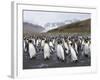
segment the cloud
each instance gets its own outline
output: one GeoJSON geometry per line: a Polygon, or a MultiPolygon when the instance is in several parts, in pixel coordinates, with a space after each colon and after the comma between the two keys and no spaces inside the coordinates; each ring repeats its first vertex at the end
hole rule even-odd
{"type": "Polygon", "coordinates": [[[81,20],[87,19],[91,17],[92,16],[88,13],[77,13],[65,12],[67,13],[63,12],[53,12],[39,11],[24,11],[24,15],[23,19],[24,17],[24,22],[28,22],[33,24],[37,24],[42,26],[45,27],[44,25],[48,23],[52,23],[61,22],[68,21],[81,20]]]}

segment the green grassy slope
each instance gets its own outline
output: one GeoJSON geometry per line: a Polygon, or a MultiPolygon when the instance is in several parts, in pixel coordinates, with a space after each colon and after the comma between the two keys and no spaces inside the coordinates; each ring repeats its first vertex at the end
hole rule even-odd
{"type": "Polygon", "coordinates": [[[48,31],[48,33],[56,33],[61,32],[66,33],[64,32],[71,33],[90,33],[91,31],[91,19],[87,19],[87,20],[80,21],[75,23],[70,24],[59,27],[59,28],[48,31]]]}

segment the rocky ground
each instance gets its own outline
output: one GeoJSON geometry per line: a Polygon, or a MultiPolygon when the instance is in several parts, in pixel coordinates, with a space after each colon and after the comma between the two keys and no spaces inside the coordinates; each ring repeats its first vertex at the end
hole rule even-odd
{"type": "Polygon", "coordinates": [[[24,70],[28,69],[32,69],[47,68],[51,68],[66,67],[77,67],[86,66],[90,66],[91,64],[91,58],[90,57],[86,57],[81,55],[81,50],[80,53],[78,55],[78,62],[76,63],[72,62],[70,57],[70,53],[69,55],[65,55],[66,58],[64,62],[61,61],[57,59],[57,57],[55,53],[56,52],[51,53],[50,59],[46,60],[45,61],[43,57],[43,53],[40,49],[40,51],[38,51],[36,57],[32,59],[29,58],[29,54],[26,52],[23,53],[23,69],[26,69],[24,70]]]}

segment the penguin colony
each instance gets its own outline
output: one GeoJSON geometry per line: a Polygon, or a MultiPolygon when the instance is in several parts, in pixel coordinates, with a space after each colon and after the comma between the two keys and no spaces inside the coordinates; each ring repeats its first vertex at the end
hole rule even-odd
{"type": "Polygon", "coordinates": [[[76,62],[80,61],[77,59],[79,59],[79,55],[86,57],[91,57],[90,52],[91,44],[91,40],[89,36],[79,35],[81,34],[75,34],[71,35],[67,34],[62,35],[60,34],[55,35],[53,34],[54,35],[48,34],[38,34],[40,35],[35,34],[33,35],[24,36],[23,41],[23,48],[24,52],[28,53],[29,54],[29,58],[33,60],[37,57],[39,51],[43,52],[41,54],[43,55],[43,59],[45,60],[49,60],[50,59],[52,54],[55,54],[57,59],[60,61],[64,62],[65,60],[66,62],[66,56],[70,56],[71,63],[72,62],[78,63],[76,62]]]}

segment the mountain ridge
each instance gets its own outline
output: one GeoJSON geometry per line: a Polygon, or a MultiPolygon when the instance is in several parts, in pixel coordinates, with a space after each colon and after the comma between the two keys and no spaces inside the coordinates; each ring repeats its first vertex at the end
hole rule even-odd
{"type": "Polygon", "coordinates": [[[59,27],[55,29],[51,30],[48,31],[48,33],[62,32],[66,32],[71,33],[75,32],[79,33],[80,32],[84,33],[85,32],[90,33],[91,31],[91,19],[87,19],[85,20],[84,20],[73,23],[59,27]]]}
{"type": "Polygon", "coordinates": [[[42,27],[42,26],[34,24],[27,22],[23,22],[23,29],[24,33],[35,33],[42,32],[42,31],[46,29],[42,27]]]}

